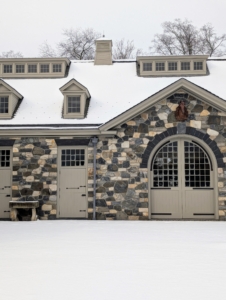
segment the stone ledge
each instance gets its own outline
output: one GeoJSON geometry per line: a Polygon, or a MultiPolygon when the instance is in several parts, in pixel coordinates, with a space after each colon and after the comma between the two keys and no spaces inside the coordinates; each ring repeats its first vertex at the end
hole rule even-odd
{"type": "Polygon", "coordinates": [[[9,203],[9,207],[12,208],[35,208],[39,207],[39,201],[10,201],[9,203]]]}

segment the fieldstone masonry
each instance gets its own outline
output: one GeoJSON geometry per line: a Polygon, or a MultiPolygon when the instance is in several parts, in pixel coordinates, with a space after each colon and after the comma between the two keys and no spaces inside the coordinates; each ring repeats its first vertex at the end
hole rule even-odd
{"type": "MultiPolygon", "coordinates": [[[[219,215],[221,220],[225,220],[226,206],[226,128],[226,115],[208,104],[183,91],[179,91],[167,98],[162,100],[146,111],[117,128],[117,135],[113,138],[100,138],[97,147],[97,154],[96,158],[97,164],[96,177],[97,181],[96,198],[96,206],[97,220],[148,220],[148,173],[147,164],[151,151],[159,141],[165,137],[178,134],[182,129],[187,134],[196,136],[205,141],[215,154],[218,165],[219,215]],[[180,127],[174,116],[178,103],[182,98],[185,102],[189,113],[189,120],[180,127]]],[[[57,191],[57,147],[54,138],[26,138],[16,139],[13,148],[13,201],[39,200],[38,216],[41,220],[56,219],[57,191]]],[[[93,147],[88,147],[88,217],[92,220],[93,206],[93,147]]]]}
{"type": "MultiPolygon", "coordinates": [[[[226,114],[219,111],[208,104],[203,102],[182,90],[179,90],[174,94],[151,107],[145,112],[128,121],[118,129],[117,136],[113,139],[100,139],[97,151],[97,198],[96,202],[98,219],[139,220],[148,220],[148,172],[147,165],[148,159],[152,150],[163,138],[175,135],[179,133],[185,133],[191,135],[196,136],[205,141],[215,154],[218,166],[219,211],[220,220],[225,220],[226,204],[226,170],[225,166],[226,158],[226,114]],[[184,99],[189,113],[189,118],[185,124],[181,125],[176,121],[174,114],[180,100],[184,99]]],[[[92,218],[92,185],[93,181],[92,172],[90,169],[89,176],[89,217],[92,218]]],[[[89,151],[90,164],[92,161],[92,148],[89,151]]]]}
{"type": "Polygon", "coordinates": [[[13,175],[12,198],[13,201],[30,201],[39,200],[39,208],[37,208],[37,212],[38,216],[41,220],[54,219],[56,218],[56,202],[57,198],[56,194],[57,188],[57,147],[54,139],[36,138],[22,138],[16,140],[13,147],[13,175]]]}

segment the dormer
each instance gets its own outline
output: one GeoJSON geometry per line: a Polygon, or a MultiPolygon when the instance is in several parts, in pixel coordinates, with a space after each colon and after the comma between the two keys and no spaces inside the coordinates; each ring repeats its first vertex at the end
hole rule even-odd
{"type": "Polygon", "coordinates": [[[143,77],[152,77],[173,76],[200,76],[207,75],[207,69],[206,62],[209,55],[186,55],[176,56],[171,55],[171,56],[137,56],[138,71],[139,75],[143,77]]]}
{"type": "Polygon", "coordinates": [[[3,78],[62,78],[67,76],[68,71],[70,64],[70,60],[67,58],[0,58],[0,77],[3,78]]]}
{"type": "Polygon", "coordinates": [[[94,65],[112,65],[112,40],[106,39],[105,37],[101,37],[103,38],[100,38],[95,41],[96,43],[96,49],[95,56],[94,65]]]}
{"type": "Polygon", "coordinates": [[[91,96],[87,88],[85,87],[74,79],[70,80],[70,81],[60,88],[60,90],[64,97],[63,112],[63,117],[65,118],[76,119],[85,118],[85,117],[91,96]]]}
{"type": "Polygon", "coordinates": [[[24,97],[9,85],[2,80],[0,80],[0,119],[11,119],[16,109],[23,98],[24,97]]]}

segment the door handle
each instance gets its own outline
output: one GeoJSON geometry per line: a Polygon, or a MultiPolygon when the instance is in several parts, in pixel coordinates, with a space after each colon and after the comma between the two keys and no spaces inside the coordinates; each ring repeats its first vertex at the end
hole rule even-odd
{"type": "Polygon", "coordinates": [[[5,186],[5,188],[11,188],[11,186],[5,186]]]}
{"type": "Polygon", "coordinates": [[[86,194],[82,194],[81,196],[86,196],[86,194]]]}
{"type": "Polygon", "coordinates": [[[79,189],[79,186],[78,188],[68,187],[65,189],[79,189]]]}
{"type": "Polygon", "coordinates": [[[86,210],[80,210],[80,212],[86,212],[86,210]]]}
{"type": "Polygon", "coordinates": [[[6,197],[10,197],[10,195],[6,195],[6,197]]]}
{"type": "Polygon", "coordinates": [[[6,212],[11,212],[9,211],[3,211],[6,212]]]}
{"type": "Polygon", "coordinates": [[[79,186],[82,187],[87,187],[85,186],[79,186]]]}

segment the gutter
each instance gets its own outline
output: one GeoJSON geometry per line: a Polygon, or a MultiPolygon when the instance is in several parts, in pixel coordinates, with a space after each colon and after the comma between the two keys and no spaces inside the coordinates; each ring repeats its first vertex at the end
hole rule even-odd
{"type": "Polygon", "coordinates": [[[97,137],[93,137],[91,140],[93,144],[93,179],[94,177],[93,190],[94,190],[93,193],[93,220],[96,220],[96,161],[97,147],[98,139],[97,137]]]}

